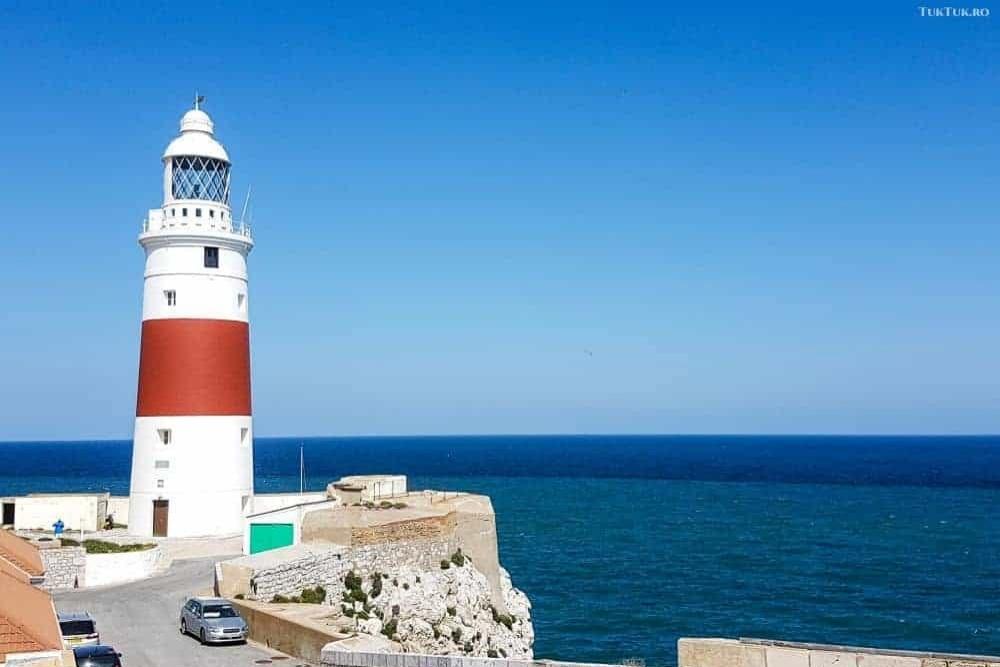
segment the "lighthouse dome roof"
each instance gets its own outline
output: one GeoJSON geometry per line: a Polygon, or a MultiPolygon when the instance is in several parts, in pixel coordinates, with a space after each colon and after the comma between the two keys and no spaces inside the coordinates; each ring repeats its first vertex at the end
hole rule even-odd
{"type": "Polygon", "coordinates": [[[224,147],[214,137],[214,124],[208,114],[200,109],[196,108],[188,111],[183,115],[180,124],[181,134],[173,139],[167,147],[163,155],[164,160],[176,156],[196,156],[212,158],[230,162],[228,154],[224,147]]]}

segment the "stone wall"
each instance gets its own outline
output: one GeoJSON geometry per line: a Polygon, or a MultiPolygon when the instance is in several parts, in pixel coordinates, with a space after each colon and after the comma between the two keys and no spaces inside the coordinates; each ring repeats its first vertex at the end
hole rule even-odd
{"type": "Polygon", "coordinates": [[[45,578],[40,587],[47,590],[59,590],[86,586],[86,555],[84,547],[62,547],[60,548],[47,548],[39,550],[45,571],[45,578]]]}
{"type": "MultiPolygon", "coordinates": [[[[339,603],[343,589],[343,579],[348,572],[352,570],[368,578],[373,572],[385,572],[405,566],[427,569],[439,567],[440,561],[449,557],[452,552],[450,542],[446,540],[411,540],[413,541],[366,545],[348,548],[332,548],[318,553],[314,551],[306,552],[300,556],[259,568],[254,568],[249,579],[249,591],[246,595],[248,599],[268,601],[276,595],[290,596],[299,594],[303,589],[321,585],[328,591],[327,603],[339,603]]],[[[241,558],[222,565],[226,570],[230,564],[237,567],[241,558]]]]}
{"type": "Polygon", "coordinates": [[[995,667],[1000,665],[1000,657],[978,656],[840,646],[759,640],[701,639],[681,638],[678,643],[678,667],[995,667]]]}
{"type": "Polygon", "coordinates": [[[356,545],[367,545],[414,540],[423,540],[440,538],[453,534],[456,522],[454,512],[444,516],[436,516],[407,520],[384,524],[352,528],[351,535],[351,544],[356,545]]]}

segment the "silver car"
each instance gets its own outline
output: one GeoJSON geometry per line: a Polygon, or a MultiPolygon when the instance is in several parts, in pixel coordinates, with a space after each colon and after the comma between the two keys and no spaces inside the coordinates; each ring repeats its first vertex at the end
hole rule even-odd
{"type": "Polygon", "coordinates": [[[248,626],[230,602],[224,599],[195,597],[187,600],[181,611],[180,620],[180,629],[182,633],[194,635],[203,643],[243,642],[248,638],[248,626]]]}

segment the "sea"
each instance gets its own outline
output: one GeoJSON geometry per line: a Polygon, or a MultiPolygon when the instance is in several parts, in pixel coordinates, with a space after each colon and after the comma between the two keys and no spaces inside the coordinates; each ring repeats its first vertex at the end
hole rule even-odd
{"type": "MultiPolygon", "coordinates": [[[[647,436],[414,437],[259,438],[255,442],[255,486],[261,493],[299,489],[299,447],[303,447],[307,489],[318,490],[339,476],[362,473],[408,474],[411,488],[457,489],[489,494],[496,509],[502,562],[533,603],[537,657],[614,663],[641,657],[649,667],[676,665],[676,639],[686,636],[748,637],[995,655],[1000,654],[1000,437],[647,436]]],[[[39,492],[101,491],[128,494],[132,445],[125,441],[0,443],[0,496],[39,492]]]]}

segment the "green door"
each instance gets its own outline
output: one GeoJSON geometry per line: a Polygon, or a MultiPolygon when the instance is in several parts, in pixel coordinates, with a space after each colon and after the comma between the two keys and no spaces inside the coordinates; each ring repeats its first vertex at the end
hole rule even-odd
{"type": "Polygon", "coordinates": [[[292,545],[294,541],[293,523],[267,523],[265,524],[250,524],[250,553],[252,554],[292,545]]]}

